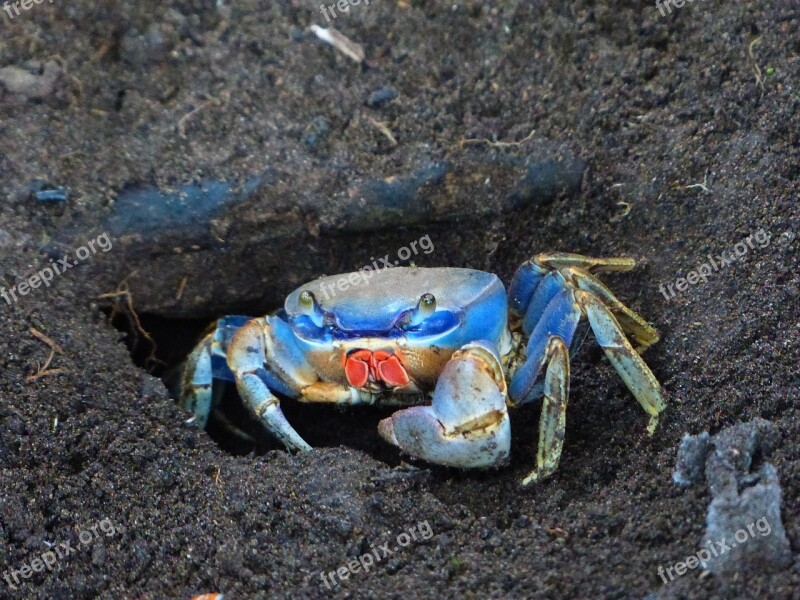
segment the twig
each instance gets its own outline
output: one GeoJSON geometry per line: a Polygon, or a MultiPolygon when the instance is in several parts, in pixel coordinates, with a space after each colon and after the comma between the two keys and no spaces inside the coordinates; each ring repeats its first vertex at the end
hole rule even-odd
{"type": "Polygon", "coordinates": [[[116,291],[102,294],[96,297],[99,299],[113,299],[109,321],[113,321],[116,315],[120,313],[124,314],[132,325],[134,332],[134,339],[132,351],[136,348],[138,341],[137,334],[146,339],[151,344],[151,350],[148,356],[145,360],[145,364],[148,365],[155,363],[166,364],[156,357],[157,344],[150,335],[143,327],[133,305],[133,297],[127,286],[127,282],[123,281],[116,291]],[[119,298],[124,298],[125,302],[123,305],[120,301],[119,298]],[[120,304],[122,304],[122,309],[120,310],[120,304]]]}
{"type": "Polygon", "coordinates": [[[320,40],[329,44],[353,60],[359,63],[363,62],[365,58],[365,51],[361,45],[351,40],[333,27],[323,28],[313,23],[309,28],[316,36],[320,40]]]}
{"type": "Polygon", "coordinates": [[[369,122],[374,126],[388,139],[392,146],[398,145],[398,142],[385,122],[380,122],[370,118],[369,122]]]}
{"type": "Polygon", "coordinates": [[[764,81],[762,75],[761,69],[758,65],[753,53],[753,48],[761,42],[761,38],[757,37],[751,42],[748,47],[748,54],[753,64],[753,67],[755,72],[757,85],[762,89],[762,95],[764,90],[764,81]]]}
{"type": "Polygon", "coordinates": [[[76,75],[70,75],[71,81],[77,85],[78,93],[77,100],[76,98],[75,104],[79,104],[82,99],[83,99],[84,95],[84,87],[82,82],[76,75]]]}
{"type": "Polygon", "coordinates": [[[186,122],[190,119],[196,114],[208,106],[213,100],[207,100],[199,105],[183,116],[179,120],[177,126],[179,134],[181,138],[186,138],[185,129],[186,122]]]}
{"type": "Polygon", "coordinates": [[[712,193],[712,190],[708,186],[707,176],[708,176],[707,170],[704,176],[703,183],[692,184],[684,186],[684,189],[691,189],[698,188],[702,190],[706,193],[712,193]]]}
{"type": "Polygon", "coordinates": [[[178,132],[181,138],[186,138],[186,123],[195,115],[210,105],[221,106],[229,101],[230,97],[230,93],[228,91],[224,91],[217,97],[211,97],[204,101],[199,105],[180,118],[177,124],[178,132]]]}
{"type": "Polygon", "coordinates": [[[103,42],[99,48],[89,57],[89,62],[93,62],[101,58],[112,48],[112,44],[109,42],[103,42]]]}
{"type": "Polygon", "coordinates": [[[566,540],[569,536],[568,532],[563,529],[559,527],[555,526],[556,527],[546,527],[544,528],[547,533],[559,539],[566,540]]]}
{"type": "Polygon", "coordinates": [[[60,354],[64,354],[63,349],[56,343],[50,338],[36,329],[31,327],[29,331],[35,337],[41,341],[60,354]]]}
{"type": "Polygon", "coordinates": [[[175,300],[180,301],[182,297],[189,279],[188,276],[184,276],[180,282],[179,287],[177,291],[175,300]]]}
{"type": "Polygon", "coordinates": [[[34,337],[45,344],[50,348],[50,352],[43,366],[39,367],[36,373],[25,378],[25,382],[31,382],[46,376],[66,372],[64,368],[53,369],[49,369],[56,352],[60,354],[64,354],[63,350],[54,341],[44,334],[32,327],[29,330],[34,337]]]}
{"type": "Polygon", "coordinates": [[[514,142],[509,142],[495,141],[483,138],[479,139],[464,139],[460,140],[459,145],[462,147],[467,144],[485,143],[492,146],[499,147],[508,147],[519,146],[532,138],[535,132],[535,128],[524,139],[514,142]]]}
{"type": "Polygon", "coordinates": [[[41,370],[35,374],[30,376],[26,377],[26,382],[31,382],[47,376],[59,374],[63,374],[67,372],[65,368],[57,368],[55,369],[47,369],[41,370]]]}
{"type": "Polygon", "coordinates": [[[629,215],[631,211],[633,204],[629,202],[623,201],[618,201],[615,205],[623,207],[623,212],[620,214],[612,216],[609,221],[613,223],[620,221],[629,215]]]}

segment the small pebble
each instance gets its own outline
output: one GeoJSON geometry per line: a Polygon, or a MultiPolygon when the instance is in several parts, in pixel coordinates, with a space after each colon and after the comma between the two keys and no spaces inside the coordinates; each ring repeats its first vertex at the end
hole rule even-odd
{"type": "Polygon", "coordinates": [[[25,69],[14,66],[8,66],[0,69],[0,84],[9,92],[30,100],[41,100],[53,94],[56,88],[56,84],[63,74],[62,70],[54,60],[46,63],[33,65],[31,69],[25,69]]]}
{"type": "Polygon", "coordinates": [[[55,203],[60,202],[66,202],[68,199],[68,193],[66,189],[61,187],[55,189],[41,190],[33,193],[36,201],[41,202],[55,203]]]}
{"type": "Polygon", "coordinates": [[[327,138],[330,133],[331,129],[329,121],[324,116],[318,116],[307,126],[303,137],[303,141],[306,146],[310,148],[316,148],[327,138]]]}
{"type": "Polygon", "coordinates": [[[397,90],[392,85],[387,85],[371,93],[366,102],[367,106],[374,108],[380,107],[380,106],[397,98],[398,94],[397,90]]]}

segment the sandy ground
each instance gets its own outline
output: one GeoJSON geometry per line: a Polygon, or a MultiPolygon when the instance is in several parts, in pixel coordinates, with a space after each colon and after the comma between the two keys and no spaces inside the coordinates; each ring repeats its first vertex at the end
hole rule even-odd
{"type": "Polygon", "coordinates": [[[224,592],[227,598],[800,598],[800,420],[800,274],[797,242],[800,189],[800,8],[796,2],[693,2],[664,16],[651,3],[408,2],[373,0],[335,18],[335,26],[366,50],[360,65],[314,38],[306,27],[326,22],[314,2],[106,2],[59,1],[32,5],[12,19],[0,11],[0,286],[9,289],[118,223],[122,196],[139,185],[164,190],[210,179],[245,187],[250,177],[263,176],[259,191],[240,206],[223,206],[198,228],[194,214],[161,215],[158,236],[128,223],[110,237],[114,247],[91,255],[53,281],[0,308],[0,598],[188,598],[204,592],[224,592]],[[190,424],[145,363],[141,331],[133,360],[129,351],[135,332],[126,318],[108,322],[109,294],[127,285],[143,325],[159,343],[159,358],[173,361],[208,319],[234,307],[263,314],[305,277],[361,264],[428,234],[436,252],[414,258],[419,265],[466,265],[495,271],[507,282],[518,263],[543,249],[632,256],[641,261],[637,271],[606,278],[616,294],[658,327],[664,337],[645,357],[669,394],[669,408],[655,437],[645,435],[645,416],[594,342],[585,343],[573,365],[564,455],[556,477],[526,490],[518,484],[534,463],[538,406],[514,411],[511,465],[498,471],[464,473],[410,461],[380,440],[374,428],[386,411],[286,405],[287,416],[317,451],[292,457],[266,441],[255,453],[233,453],[190,424]],[[695,553],[703,540],[711,494],[704,485],[679,488],[671,477],[683,433],[714,432],[759,416],[777,431],[770,453],[756,453],[753,468],[774,464],[782,492],[781,517],[794,555],[788,567],[770,573],[769,565],[719,577],[694,569],[666,585],[657,572],[695,553]],[[488,180],[473,164],[507,160],[509,174],[547,143],[589,164],[579,189],[541,202],[503,203],[499,190],[513,189],[500,172],[488,180]],[[405,175],[444,160],[452,169],[431,187],[431,206],[401,207],[381,221],[347,193],[358,183],[405,175]],[[760,230],[770,238],[672,297],[659,290],[760,230]],[[381,559],[328,589],[321,576],[374,549],[381,559]],[[57,548],[63,555],[49,568],[12,575],[57,548]],[[458,210],[460,198],[487,199],[487,209],[458,210]],[[64,187],[67,201],[48,202],[36,193],[64,187]],[[397,97],[372,107],[372,93],[393,87],[397,97]],[[205,258],[181,263],[189,247],[205,258]],[[151,292],[168,288],[171,305],[151,292]],[[261,239],[282,226],[279,242],[261,239]]]}

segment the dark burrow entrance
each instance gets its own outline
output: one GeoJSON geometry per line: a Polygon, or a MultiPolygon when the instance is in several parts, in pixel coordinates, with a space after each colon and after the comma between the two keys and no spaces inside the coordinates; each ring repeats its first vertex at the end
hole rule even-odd
{"type": "MultiPolygon", "coordinates": [[[[346,407],[301,403],[278,394],[283,412],[290,423],[312,447],[331,447],[344,446],[362,451],[390,465],[398,465],[402,460],[398,451],[380,438],[377,431],[378,422],[399,408],[378,408],[366,406],[346,407]]],[[[134,315],[124,310],[106,310],[113,326],[124,334],[124,338],[135,364],[149,373],[162,379],[173,397],[172,383],[184,360],[214,321],[206,319],[173,319],[147,314],[134,315]]],[[[221,419],[212,415],[206,429],[209,436],[225,451],[238,455],[251,453],[262,454],[275,449],[283,450],[283,446],[271,437],[256,420],[240,399],[234,385],[226,385],[223,401],[220,407],[221,419]],[[250,436],[251,440],[243,439],[225,426],[226,419],[250,436]]],[[[186,420],[192,416],[186,413],[186,420]]]]}

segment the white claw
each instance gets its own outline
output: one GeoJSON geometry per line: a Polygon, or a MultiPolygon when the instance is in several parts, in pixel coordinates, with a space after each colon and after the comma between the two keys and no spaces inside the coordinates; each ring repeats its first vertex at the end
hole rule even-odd
{"type": "Polygon", "coordinates": [[[495,466],[504,463],[510,453],[510,423],[506,410],[506,386],[500,361],[494,350],[481,343],[471,343],[455,353],[445,368],[434,391],[432,405],[427,407],[414,407],[400,411],[379,423],[379,433],[385,439],[413,456],[438,464],[463,468],[495,466]]]}

